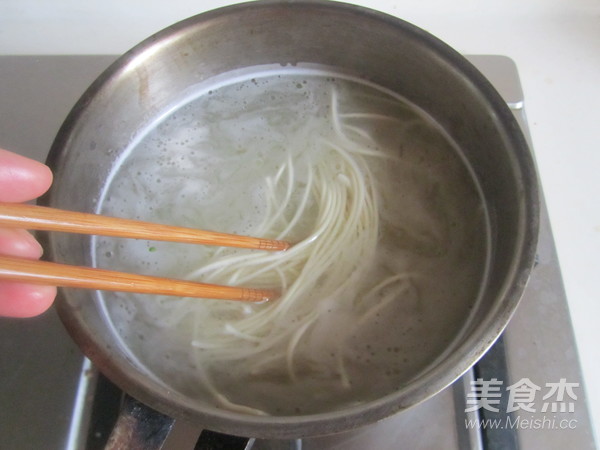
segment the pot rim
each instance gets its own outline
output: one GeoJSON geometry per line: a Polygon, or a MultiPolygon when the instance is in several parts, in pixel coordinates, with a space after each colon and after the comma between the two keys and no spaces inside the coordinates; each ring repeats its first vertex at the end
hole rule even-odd
{"type": "MultiPolygon", "coordinates": [[[[517,306],[530,274],[536,252],[539,223],[539,198],[535,165],[524,136],[511,111],[492,85],[469,61],[442,41],[421,29],[397,17],[352,4],[317,0],[289,1],[276,1],[269,0],[236,4],[196,15],[168,27],[151,36],[120,57],[94,81],[69,113],[50,150],[47,163],[53,170],[61,164],[61,149],[65,146],[76,123],[95,97],[100,94],[106,85],[112,83],[123,69],[157,45],[172,36],[226,15],[244,14],[246,11],[272,7],[329,9],[370,18],[400,29],[423,43],[440,58],[456,69],[472,82],[504,126],[516,154],[523,184],[519,246],[520,254],[513,262],[510,273],[503,286],[503,299],[467,339],[456,347],[454,353],[433,368],[429,368],[417,379],[395,392],[379,399],[337,411],[303,416],[253,416],[215,409],[203,411],[186,401],[184,396],[175,392],[157,389],[156,384],[124,370],[121,363],[112,359],[89,331],[79,323],[70,306],[59,298],[57,308],[60,317],[68,331],[84,352],[112,381],[129,394],[165,414],[199,423],[215,431],[267,438],[287,438],[329,434],[346,430],[379,420],[428,399],[449,385],[475,364],[500,335],[508,323],[517,306]]],[[[40,200],[40,204],[50,204],[51,192],[40,200]]],[[[49,259],[54,259],[51,245],[46,245],[49,259]]]]}

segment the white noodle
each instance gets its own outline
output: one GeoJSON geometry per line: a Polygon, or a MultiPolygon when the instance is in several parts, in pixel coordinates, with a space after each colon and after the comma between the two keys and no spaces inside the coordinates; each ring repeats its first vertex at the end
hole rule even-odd
{"type": "MultiPolygon", "coordinates": [[[[292,381],[296,380],[294,357],[299,342],[318,318],[319,305],[308,301],[309,293],[316,291],[319,302],[335,301],[340,293],[359,283],[363,269],[355,265],[360,260],[364,268],[372,256],[377,242],[378,226],[377,200],[370,171],[362,156],[352,150],[361,148],[354,143],[349,151],[343,145],[348,142],[338,115],[337,94],[332,90],[331,118],[339,144],[323,139],[319,140],[322,148],[320,157],[315,164],[310,159],[304,187],[299,186],[294,176],[295,167],[291,152],[274,177],[266,179],[268,206],[266,219],[259,229],[264,234],[273,234],[273,230],[279,223],[284,229],[276,236],[284,238],[306,212],[311,197],[317,198],[319,210],[311,236],[285,253],[273,254],[251,254],[224,256],[192,273],[193,278],[205,275],[205,281],[216,282],[225,279],[228,283],[243,284],[274,282],[286,286],[282,298],[235,322],[227,322],[221,331],[215,330],[208,340],[197,337],[192,340],[193,347],[211,351],[211,359],[247,359],[251,353],[255,369],[276,360],[284,352],[288,375],[292,381]],[[303,192],[294,213],[287,223],[282,222],[294,190],[303,192]],[[279,324],[288,322],[290,313],[298,317],[294,329],[279,324]],[[284,349],[271,353],[277,342],[287,343],[284,349]],[[258,345],[248,348],[240,344],[240,340],[258,345]],[[318,286],[319,279],[327,275],[323,286],[318,286]],[[285,185],[283,198],[277,195],[285,185]],[[339,264],[340,260],[348,261],[348,265],[339,264]]],[[[221,302],[212,305],[212,315],[217,317],[219,308],[228,309],[232,307],[221,302]]],[[[347,375],[342,368],[342,384],[348,385],[347,375]]]]}

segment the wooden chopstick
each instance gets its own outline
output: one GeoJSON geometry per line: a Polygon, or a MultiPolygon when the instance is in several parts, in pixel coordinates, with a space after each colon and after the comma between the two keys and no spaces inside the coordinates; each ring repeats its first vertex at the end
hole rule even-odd
{"type": "Polygon", "coordinates": [[[5,256],[0,256],[0,279],[37,284],[46,284],[63,287],[69,287],[154,294],[174,296],[234,300],[248,302],[261,302],[273,299],[279,296],[278,291],[266,289],[257,289],[207,284],[181,280],[133,274],[79,266],[74,266],[35,260],[5,256]]]}
{"type": "Polygon", "coordinates": [[[199,244],[244,248],[275,251],[286,250],[290,247],[290,243],[285,241],[259,238],[160,224],[64,210],[24,204],[0,203],[0,226],[25,228],[34,230],[57,231],[108,236],[199,244]]]}
{"type": "MultiPolygon", "coordinates": [[[[150,240],[212,245],[275,251],[288,249],[291,245],[285,241],[257,238],[133,220],[24,204],[0,203],[0,226],[36,230],[68,232],[150,240]]],[[[278,297],[279,293],[273,290],[215,285],[167,278],[133,274],[93,268],[4,256],[0,256],[0,279],[58,286],[154,294],[175,296],[234,300],[252,302],[261,302],[278,297]]]]}

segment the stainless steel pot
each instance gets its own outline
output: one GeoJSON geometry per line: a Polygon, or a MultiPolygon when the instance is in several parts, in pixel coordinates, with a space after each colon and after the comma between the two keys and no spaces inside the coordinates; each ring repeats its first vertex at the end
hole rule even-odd
{"type": "MultiPolygon", "coordinates": [[[[441,359],[395,393],[366,404],[330,413],[293,417],[258,417],[198,406],[194,401],[159,385],[120,348],[99,311],[94,292],[81,290],[63,290],[57,307],[64,324],[87,356],[122,389],[166,415],[187,419],[209,429],[257,437],[285,438],[326,434],[356,427],[401,411],[439,392],[462,374],[482,356],[504,329],[515,309],[528,278],[536,247],[539,202],[534,165],[525,141],[509,109],[487,80],[463,57],[433,36],[399,19],[359,7],[340,3],[302,2],[262,2],[243,4],[208,12],[176,24],[152,36],[121,57],[96,80],[70,112],[53,145],[48,161],[55,174],[54,186],[42,202],[50,206],[81,211],[95,211],[96,199],[110,170],[133,138],[169,106],[171,99],[195,84],[231,70],[263,64],[296,64],[311,63],[338,67],[400,94],[430,114],[458,144],[480,183],[491,217],[492,246],[491,275],[485,287],[483,301],[479,303],[462,339],[441,359]]],[[[47,255],[55,261],[91,265],[90,238],[55,234],[46,236],[47,255]]]]}

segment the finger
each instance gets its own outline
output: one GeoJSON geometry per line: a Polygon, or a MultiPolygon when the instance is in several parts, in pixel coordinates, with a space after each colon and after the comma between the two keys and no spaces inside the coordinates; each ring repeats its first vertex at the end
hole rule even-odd
{"type": "Polygon", "coordinates": [[[52,173],[46,165],[36,161],[2,149],[0,149],[0,201],[7,202],[24,202],[38,197],[47,191],[52,182],[52,173]]]}
{"type": "Polygon", "coordinates": [[[17,282],[0,282],[0,316],[21,318],[32,317],[39,315],[46,311],[51,305],[55,299],[57,288],[52,286],[34,285],[17,282]]]}
{"type": "Polygon", "coordinates": [[[31,234],[25,230],[19,229],[6,229],[0,228],[0,255],[14,256],[32,259],[37,259],[42,256],[43,250],[41,246],[31,234]]]}

